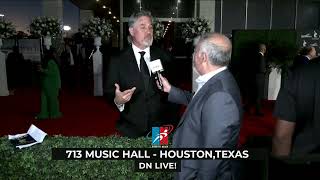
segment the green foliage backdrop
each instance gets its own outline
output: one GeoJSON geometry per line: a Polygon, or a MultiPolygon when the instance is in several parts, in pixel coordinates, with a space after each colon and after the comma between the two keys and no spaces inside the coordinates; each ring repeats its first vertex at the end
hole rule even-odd
{"type": "Polygon", "coordinates": [[[285,69],[290,66],[297,52],[297,32],[294,30],[234,30],[232,35],[233,47],[232,66],[239,67],[241,63],[246,65],[246,61],[251,61],[250,54],[254,54],[254,52],[257,52],[257,46],[259,43],[263,43],[267,45],[267,60],[270,66],[281,69],[285,69]]]}
{"type": "Polygon", "coordinates": [[[51,149],[54,148],[150,148],[151,144],[151,138],[146,138],[130,139],[123,137],[112,136],[108,137],[71,137],[56,136],[52,137],[47,137],[42,144],[38,144],[31,147],[20,150],[13,147],[13,146],[6,137],[0,137],[0,179],[80,179],[118,179],[122,180],[133,179],[172,179],[174,173],[162,172],[134,172],[134,161],[126,160],[51,160],[51,149]]]}

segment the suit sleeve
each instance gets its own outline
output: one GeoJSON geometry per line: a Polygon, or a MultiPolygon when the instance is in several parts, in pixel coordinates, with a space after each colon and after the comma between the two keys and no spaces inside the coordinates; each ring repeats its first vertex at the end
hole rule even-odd
{"type": "MultiPolygon", "coordinates": [[[[201,123],[201,139],[203,139],[203,148],[235,148],[235,141],[237,143],[240,126],[240,113],[238,107],[236,103],[230,94],[223,92],[218,92],[211,95],[205,103],[202,110],[201,123]]],[[[215,179],[219,170],[223,169],[221,160],[211,160],[206,161],[200,161],[198,175],[199,179],[215,179]]]]}
{"type": "Polygon", "coordinates": [[[295,93],[295,86],[293,82],[295,81],[294,78],[294,74],[296,73],[289,73],[289,77],[288,78],[284,83],[279,92],[277,98],[275,105],[274,111],[273,115],[278,118],[284,120],[292,122],[296,122],[296,104],[294,95],[295,93]]]}
{"type": "Polygon", "coordinates": [[[189,101],[190,102],[192,98],[192,93],[182,90],[173,86],[171,86],[171,89],[169,93],[168,100],[168,101],[179,104],[188,105],[189,101]]]}
{"type": "Polygon", "coordinates": [[[120,76],[119,75],[119,59],[114,57],[112,57],[110,61],[106,75],[106,81],[104,91],[105,96],[106,96],[108,101],[113,104],[114,104],[115,90],[115,83],[119,83],[120,76]]]}

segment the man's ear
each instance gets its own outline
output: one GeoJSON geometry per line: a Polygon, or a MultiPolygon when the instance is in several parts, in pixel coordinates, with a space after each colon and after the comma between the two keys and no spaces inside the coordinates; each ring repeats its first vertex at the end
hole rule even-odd
{"type": "Polygon", "coordinates": [[[130,27],[129,30],[130,35],[133,36],[134,32],[133,34],[133,27],[130,27]]]}
{"type": "Polygon", "coordinates": [[[208,57],[206,53],[202,52],[200,55],[201,61],[202,63],[206,63],[208,61],[208,57]]]}

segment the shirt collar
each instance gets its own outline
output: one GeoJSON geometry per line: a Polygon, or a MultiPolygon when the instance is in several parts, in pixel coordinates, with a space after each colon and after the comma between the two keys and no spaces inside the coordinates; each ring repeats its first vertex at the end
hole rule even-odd
{"type": "Polygon", "coordinates": [[[151,58],[150,55],[150,47],[148,47],[143,50],[142,50],[136,46],[132,43],[132,47],[136,61],[137,65],[140,71],[140,62],[141,54],[139,52],[143,51],[145,52],[144,57],[144,59],[149,69],[150,72],[149,63],[151,58]]]}
{"type": "Polygon", "coordinates": [[[196,80],[197,83],[206,82],[210,79],[215,75],[224,70],[228,68],[225,66],[222,67],[208,73],[198,77],[196,80]]]}
{"type": "Polygon", "coordinates": [[[225,66],[222,67],[217,69],[201,76],[200,76],[195,80],[198,85],[198,89],[197,89],[196,93],[201,89],[204,84],[214,76],[219,73],[228,68],[225,66]]]}
{"type": "Polygon", "coordinates": [[[150,56],[150,47],[148,47],[143,50],[139,48],[135,45],[132,43],[132,48],[134,52],[134,54],[139,54],[140,56],[139,52],[144,51],[145,53],[144,57],[149,56],[150,56]]]}

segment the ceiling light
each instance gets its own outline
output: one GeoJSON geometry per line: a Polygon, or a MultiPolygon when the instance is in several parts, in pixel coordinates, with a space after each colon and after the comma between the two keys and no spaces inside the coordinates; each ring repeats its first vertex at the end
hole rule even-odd
{"type": "Polygon", "coordinates": [[[109,10],[108,14],[112,14],[113,13],[109,10]]]}
{"type": "Polygon", "coordinates": [[[106,6],[105,5],[102,6],[105,10],[106,6]]]}
{"type": "Polygon", "coordinates": [[[4,17],[4,14],[0,14],[0,17],[4,17]]]}
{"type": "Polygon", "coordinates": [[[116,16],[113,16],[113,19],[116,19],[116,16]]]}
{"type": "Polygon", "coordinates": [[[64,25],[63,28],[64,31],[70,31],[71,29],[71,27],[67,25],[64,25]]]}

